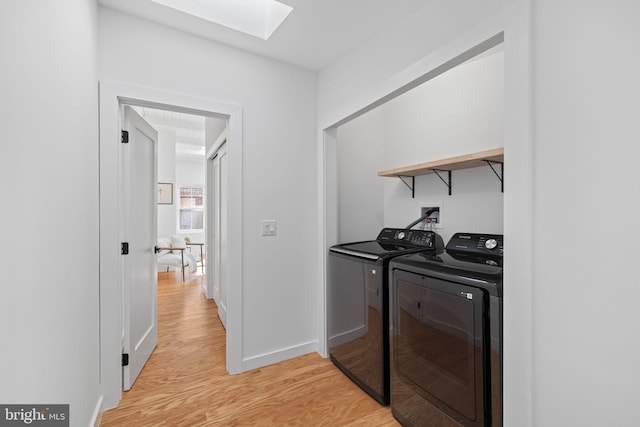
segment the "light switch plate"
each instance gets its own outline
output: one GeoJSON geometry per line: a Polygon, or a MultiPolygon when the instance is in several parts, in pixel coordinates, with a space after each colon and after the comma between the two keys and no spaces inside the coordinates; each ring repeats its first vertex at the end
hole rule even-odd
{"type": "Polygon", "coordinates": [[[273,236],[277,235],[277,221],[275,220],[262,220],[262,236],[273,236]]]}

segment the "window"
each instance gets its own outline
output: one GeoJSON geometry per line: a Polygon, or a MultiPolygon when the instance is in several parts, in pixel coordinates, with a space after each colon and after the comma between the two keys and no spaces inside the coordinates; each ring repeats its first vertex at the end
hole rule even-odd
{"type": "Polygon", "coordinates": [[[180,187],[180,211],[179,216],[180,230],[204,230],[204,192],[202,187],[180,187]]]}

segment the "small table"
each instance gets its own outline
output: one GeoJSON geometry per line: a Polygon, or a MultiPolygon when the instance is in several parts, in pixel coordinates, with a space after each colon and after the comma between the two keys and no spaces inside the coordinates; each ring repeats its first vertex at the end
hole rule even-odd
{"type": "Polygon", "coordinates": [[[203,249],[204,243],[200,243],[188,242],[190,243],[185,243],[189,246],[200,246],[200,262],[202,269],[202,274],[204,274],[204,262],[203,249]]]}
{"type": "Polygon", "coordinates": [[[184,256],[184,252],[185,248],[175,247],[157,247],[156,245],[155,249],[155,253],[157,253],[161,251],[166,250],[171,252],[180,251],[181,257],[181,261],[182,279],[183,283],[185,281],[184,256]]]}

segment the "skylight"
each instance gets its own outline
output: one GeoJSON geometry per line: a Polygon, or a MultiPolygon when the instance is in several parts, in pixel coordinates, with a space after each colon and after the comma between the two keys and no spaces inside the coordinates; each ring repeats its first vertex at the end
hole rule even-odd
{"type": "Polygon", "coordinates": [[[280,25],[291,11],[292,7],[274,0],[151,0],[151,1],[209,21],[267,40],[280,25]]]}

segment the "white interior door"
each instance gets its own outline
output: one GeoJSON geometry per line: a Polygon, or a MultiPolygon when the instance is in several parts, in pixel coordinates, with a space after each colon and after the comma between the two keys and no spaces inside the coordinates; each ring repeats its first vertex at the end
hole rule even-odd
{"type": "Polygon", "coordinates": [[[128,355],[128,365],[123,366],[123,389],[129,391],[157,344],[158,337],[157,326],[157,258],[154,250],[157,240],[157,131],[130,107],[124,106],[124,130],[128,132],[129,143],[122,144],[122,187],[123,201],[122,205],[123,241],[128,243],[129,255],[123,255],[123,354],[128,355]]]}
{"type": "Polygon", "coordinates": [[[227,273],[227,256],[228,252],[227,243],[227,198],[228,184],[227,180],[228,166],[228,161],[226,147],[226,142],[218,150],[213,160],[213,164],[211,169],[213,190],[213,246],[214,250],[213,263],[213,276],[214,280],[213,293],[213,297],[218,308],[218,316],[226,329],[227,309],[227,285],[226,281],[227,273]]]}

